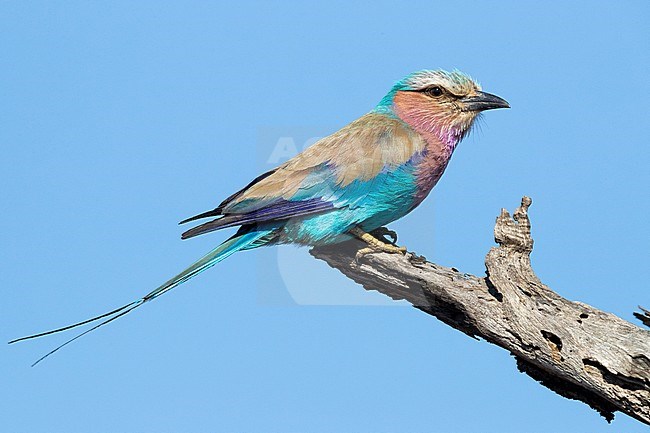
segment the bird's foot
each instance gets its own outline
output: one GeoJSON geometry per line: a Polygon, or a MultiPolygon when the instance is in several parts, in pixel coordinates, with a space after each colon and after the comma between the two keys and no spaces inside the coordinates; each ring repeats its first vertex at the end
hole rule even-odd
{"type": "Polygon", "coordinates": [[[396,231],[391,230],[386,227],[380,227],[369,233],[376,238],[392,245],[396,245],[398,239],[396,231]],[[388,240],[387,237],[391,239],[392,240],[388,240]]]}
{"type": "Polygon", "coordinates": [[[395,232],[382,227],[379,232],[375,231],[371,234],[364,231],[359,228],[355,228],[350,231],[350,233],[368,244],[368,246],[357,251],[355,258],[357,262],[364,256],[371,253],[384,252],[392,254],[406,254],[408,248],[396,246],[394,243],[388,243],[377,238],[375,234],[382,236],[389,236],[396,241],[397,236],[395,232]]]}
{"type": "Polygon", "coordinates": [[[389,244],[381,243],[381,246],[375,245],[363,248],[357,251],[355,255],[355,261],[359,262],[358,261],[366,255],[373,253],[384,252],[392,254],[400,254],[404,255],[408,252],[406,247],[399,247],[389,244]]]}

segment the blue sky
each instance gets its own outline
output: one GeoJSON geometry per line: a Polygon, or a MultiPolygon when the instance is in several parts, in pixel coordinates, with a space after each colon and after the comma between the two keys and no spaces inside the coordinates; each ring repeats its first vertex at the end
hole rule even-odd
{"type": "MultiPolygon", "coordinates": [[[[271,166],[278,145],[300,148],[314,138],[333,132],[371,109],[397,80],[415,69],[459,68],[511,103],[512,109],[486,113],[480,129],[462,143],[434,193],[412,214],[392,225],[404,245],[438,263],[482,276],[484,256],[493,244],[492,227],[501,207],[514,209],[523,194],[532,196],[533,266],[543,281],[567,298],[584,302],[631,320],[637,304],[648,306],[649,172],[647,101],[650,91],[649,2],[643,1],[597,2],[388,2],[268,5],[248,2],[42,2],[13,0],[0,3],[0,142],[2,254],[0,336],[6,340],[86,318],[141,296],[221,241],[227,232],[181,242],[177,221],[209,208],[271,166]]],[[[563,399],[516,371],[514,359],[501,349],[473,340],[409,306],[389,305],[379,294],[366,292],[308,256],[307,250],[286,247],[241,253],[151,304],[79,341],[32,369],[30,363],[66,338],[58,336],[2,348],[0,418],[7,432],[389,432],[470,431],[493,432],[642,432],[646,427],[619,413],[612,426],[582,404],[563,399]]]]}

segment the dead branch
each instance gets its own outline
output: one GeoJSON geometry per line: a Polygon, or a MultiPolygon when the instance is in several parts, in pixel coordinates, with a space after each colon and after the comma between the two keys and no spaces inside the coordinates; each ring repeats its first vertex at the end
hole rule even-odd
{"type": "Polygon", "coordinates": [[[497,218],[494,233],[498,246],[492,248],[485,259],[487,277],[477,277],[431,263],[412,253],[405,255],[380,253],[367,255],[355,263],[355,254],[361,246],[357,240],[333,246],[312,248],[311,254],[323,260],[368,290],[376,290],[396,300],[404,299],[414,306],[472,337],[478,337],[507,350],[515,357],[518,369],[564,397],[583,401],[611,422],[617,409],[650,426],[650,333],[616,316],[585,304],[564,299],[540,281],[531,267],[530,259],[533,243],[527,211],[532,201],[525,196],[512,218],[504,208],[497,218]]]}

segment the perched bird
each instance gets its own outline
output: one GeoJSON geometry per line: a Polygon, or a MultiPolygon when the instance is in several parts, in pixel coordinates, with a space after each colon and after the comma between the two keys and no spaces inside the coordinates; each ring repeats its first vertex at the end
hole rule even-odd
{"type": "Polygon", "coordinates": [[[510,107],[504,99],[482,91],[477,83],[460,71],[422,70],[411,74],[396,83],[373,110],[331,135],[324,138],[280,166],[259,176],[211,210],[187,219],[181,223],[207,218],[214,218],[183,233],[181,238],[185,239],[229,227],[240,227],[236,233],[189,267],[140,299],[104,314],[70,326],[14,340],[10,343],[51,334],[103,319],[100,323],[64,343],[41,358],[35,364],[77,338],[128,313],[179,285],[238,251],[279,244],[319,245],[337,243],[355,236],[368,244],[358,255],[376,251],[404,253],[405,249],[386,242],[381,233],[385,225],[406,215],[421,203],[440,179],[457,145],[467,135],[478,115],[485,110],[510,107]]]}

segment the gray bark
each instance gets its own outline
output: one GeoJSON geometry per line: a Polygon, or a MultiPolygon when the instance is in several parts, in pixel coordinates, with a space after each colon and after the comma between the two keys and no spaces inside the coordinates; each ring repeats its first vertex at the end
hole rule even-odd
{"type": "Polygon", "coordinates": [[[357,240],[333,246],[312,248],[311,254],[323,260],[368,290],[376,290],[396,300],[406,300],[414,306],[472,337],[478,337],[507,350],[515,357],[518,369],[562,396],[584,402],[611,422],[617,409],[650,426],[650,331],[642,329],[616,316],[585,304],[564,299],[540,281],[531,267],[530,256],[533,246],[527,209],[532,202],[526,196],[512,217],[504,208],[497,218],[494,233],[498,246],[492,248],[485,259],[487,277],[477,277],[431,263],[411,252],[406,255],[381,253],[368,254],[355,262],[355,252],[363,246],[357,240]]]}

